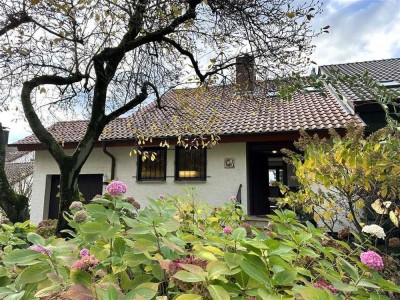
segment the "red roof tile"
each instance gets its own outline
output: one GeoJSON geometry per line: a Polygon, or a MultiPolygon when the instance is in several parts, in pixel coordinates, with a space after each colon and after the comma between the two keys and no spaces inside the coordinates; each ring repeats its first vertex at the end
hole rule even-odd
{"type": "MultiPolygon", "coordinates": [[[[296,131],[303,129],[310,130],[336,128],[342,128],[350,121],[355,121],[362,124],[361,120],[343,107],[338,100],[330,91],[326,89],[327,97],[323,97],[315,92],[299,93],[295,94],[290,102],[274,97],[268,97],[263,93],[255,91],[254,96],[246,96],[238,97],[234,86],[215,86],[206,88],[202,93],[200,89],[181,89],[168,92],[162,98],[161,105],[163,109],[158,108],[156,102],[152,102],[129,117],[116,119],[108,125],[101,136],[101,140],[123,140],[136,138],[134,131],[157,138],[171,137],[183,134],[213,133],[217,132],[221,135],[244,134],[263,134],[296,131]]],[[[58,141],[66,143],[79,141],[84,134],[88,121],[57,122],[48,128],[58,141]]],[[[16,144],[35,144],[39,143],[35,136],[30,136],[15,143],[16,144]]]]}

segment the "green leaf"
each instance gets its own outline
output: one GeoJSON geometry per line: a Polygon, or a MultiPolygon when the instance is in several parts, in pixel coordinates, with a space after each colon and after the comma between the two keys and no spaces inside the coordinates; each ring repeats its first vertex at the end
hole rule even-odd
{"type": "Polygon", "coordinates": [[[243,256],[239,254],[235,253],[227,253],[227,251],[224,255],[225,261],[227,264],[231,269],[237,267],[243,260],[243,256]]]}
{"type": "Polygon", "coordinates": [[[25,291],[21,291],[21,292],[10,295],[4,298],[4,300],[18,300],[22,299],[25,293],[25,291]]]}
{"type": "Polygon", "coordinates": [[[27,240],[32,243],[32,244],[41,246],[45,246],[46,242],[44,238],[36,233],[31,232],[27,234],[27,240]]]}
{"type": "Polygon", "coordinates": [[[389,300],[391,299],[386,296],[377,294],[376,292],[372,292],[370,295],[370,300],[389,300]]]}
{"type": "Polygon", "coordinates": [[[340,262],[342,264],[340,264],[343,269],[344,270],[348,273],[353,280],[357,280],[359,276],[357,268],[356,268],[346,261],[347,260],[341,259],[340,262]]]}
{"type": "Polygon", "coordinates": [[[358,290],[358,288],[353,285],[346,284],[342,282],[338,281],[334,282],[333,283],[333,287],[334,285],[335,289],[345,292],[354,292],[358,290]]]}
{"type": "Polygon", "coordinates": [[[115,255],[122,257],[125,252],[126,246],[126,241],[123,239],[119,237],[115,239],[113,243],[113,254],[117,254],[115,255]]]}
{"type": "Polygon", "coordinates": [[[91,276],[87,271],[81,270],[71,270],[71,278],[73,282],[79,285],[83,285],[87,286],[91,285],[92,281],[92,277],[91,276]]]}
{"type": "Polygon", "coordinates": [[[242,261],[240,264],[240,266],[244,272],[252,278],[268,286],[271,286],[271,283],[267,275],[258,268],[246,261],[242,261]]]}
{"type": "Polygon", "coordinates": [[[117,300],[119,299],[117,290],[116,289],[112,284],[110,284],[107,290],[108,296],[108,300],[117,300]]]}
{"type": "Polygon", "coordinates": [[[221,275],[225,275],[230,273],[230,270],[227,265],[222,262],[218,261],[213,261],[207,265],[208,274],[208,278],[210,279],[214,279],[219,277],[221,275]]]}
{"type": "Polygon", "coordinates": [[[142,252],[153,252],[157,250],[158,249],[156,245],[152,241],[142,238],[144,239],[139,239],[133,243],[133,248],[142,252]]]}
{"type": "Polygon", "coordinates": [[[135,289],[128,293],[124,298],[124,300],[138,299],[142,299],[149,300],[153,299],[157,293],[157,291],[152,290],[154,289],[146,288],[135,288],[135,289]]]}
{"type": "Polygon", "coordinates": [[[47,276],[52,270],[50,266],[46,263],[40,263],[28,267],[22,271],[16,280],[19,284],[23,284],[39,282],[44,280],[48,278],[47,276]]]}
{"type": "Polygon", "coordinates": [[[232,235],[231,235],[234,240],[241,240],[246,237],[247,233],[245,229],[246,228],[240,227],[238,228],[236,228],[232,233],[232,235]]]}
{"type": "Polygon", "coordinates": [[[273,285],[286,286],[293,286],[295,278],[296,278],[298,272],[286,270],[277,273],[273,275],[272,282],[275,284],[273,285]]]}
{"type": "Polygon", "coordinates": [[[29,264],[39,257],[43,256],[44,255],[33,250],[27,249],[18,249],[6,254],[5,254],[3,259],[3,263],[8,264],[15,264],[24,265],[29,264]]]}
{"type": "Polygon", "coordinates": [[[184,270],[181,270],[177,272],[173,277],[178,279],[184,282],[200,282],[204,281],[205,278],[202,276],[198,274],[192,273],[189,272],[184,270]]]}
{"type": "Polygon", "coordinates": [[[179,295],[175,300],[200,300],[203,298],[199,295],[195,294],[181,294],[183,295],[179,295]]]}
{"type": "Polygon", "coordinates": [[[207,287],[208,291],[209,291],[212,298],[212,299],[217,300],[230,300],[230,298],[229,294],[222,286],[216,285],[211,285],[207,287]]]}
{"type": "Polygon", "coordinates": [[[360,286],[372,288],[376,289],[380,287],[379,286],[373,283],[368,280],[363,280],[365,279],[361,280],[360,280],[358,284],[360,286]]]}
{"type": "Polygon", "coordinates": [[[304,287],[306,286],[302,286],[296,288],[297,293],[300,294],[301,298],[299,297],[295,297],[304,300],[330,300],[332,299],[327,292],[322,289],[320,289],[310,286],[304,287]]]}
{"type": "Polygon", "coordinates": [[[102,223],[94,222],[88,222],[86,223],[85,223],[80,226],[80,231],[81,229],[82,233],[89,234],[101,234],[105,232],[109,229],[110,225],[106,223],[100,222],[102,223]]]}

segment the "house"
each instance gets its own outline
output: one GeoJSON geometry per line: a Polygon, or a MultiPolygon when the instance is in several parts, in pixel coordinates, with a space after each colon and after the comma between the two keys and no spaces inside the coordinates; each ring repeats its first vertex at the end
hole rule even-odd
{"type": "MultiPolygon", "coordinates": [[[[306,89],[301,93],[296,93],[290,102],[276,97],[276,91],[259,90],[252,82],[255,77],[251,66],[237,65],[236,85],[212,86],[205,88],[188,88],[169,91],[160,99],[163,109],[159,109],[156,102],[152,102],[130,116],[117,119],[106,127],[97,145],[82,169],[78,184],[84,196],[90,198],[104,191],[104,182],[114,178],[127,183],[129,194],[144,206],[148,197],[156,198],[160,195],[180,193],[182,189],[190,185],[196,188],[197,199],[215,205],[221,205],[235,195],[240,200],[246,213],[250,215],[262,215],[270,212],[271,204],[269,199],[279,196],[279,190],[272,183],[280,180],[291,187],[296,188],[293,169],[283,161],[280,149],[293,147],[293,143],[299,136],[301,128],[312,134],[317,134],[322,137],[328,136],[328,130],[333,128],[342,133],[347,122],[355,122],[361,125],[375,126],[374,111],[380,115],[379,107],[375,106],[366,111],[353,97],[351,90],[346,90],[345,101],[341,101],[330,86],[324,86],[325,98],[316,89],[306,89]],[[184,141],[191,144],[201,143],[200,132],[209,137],[216,133],[222,139],[213,147],[184,148],[176,142],[184,141]],[[155,160],[148,159],[144,160],[139,156],[131,155],[137,144],[144,142],[143,136],[152,136],[143,146],[142,150],[157,155],[155,160]],[[238,94],[237,85],[241,88],[238,94]],[[170,147],[164,147],[166,142],[170,147]]],[[[59,181],[59,173],[57,165],[51,156],[40,144],[34,135],[15,143],[20,151],[36,151],[31,218],[36,223],[43,219],[56,217],[58,210],[57,188],[59,181]]],[[[400,59],[387,60],[320,67],[320,72],[328,72],[333,68],[340,68],[347,72],[362,72],[367,69],[379,80],[399,82],[400,59]]],[[[88,121],[57,122],[48,129],[66,149],[73,149],[83,135],[88,121]]]]}
{"type": "Polygon", "coordinates": [[[10,184],[14,191],[18,193],[26,196],[30,198],[32,190],[33,179],[34,161],[34,151],[19,151],[15,145],[8,144],[8,138],[9,132],[7,128],[2,128],[5,136],[5,149],[6,153],[5,162],[5,170],[7,178],[10,184]]]}
{"type": "MultiPolygon", "coordinates": [[[[367,71],[369,76],[373,78],[378,84],[384,86],[388,89],[400,93],[400,58],[391,58],[393,59],[388,59],[341,64],[321,66],[318,71],[323,74],[330,74],[337,69],[341,74],[351,76],[357,74],[363,74],[367,71]]],[[[363,121],[366,127],[365,129],[368,134],[386,125],[386,116],[381,106],[373,100],[366,90],[360,95],[356,89],[341,85],[341,93],[343,96],[343,103],[351,108],[363,121]]]]}

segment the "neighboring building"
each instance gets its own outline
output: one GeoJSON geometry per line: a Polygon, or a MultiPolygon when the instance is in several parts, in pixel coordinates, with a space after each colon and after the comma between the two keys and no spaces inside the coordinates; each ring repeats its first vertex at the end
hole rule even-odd
{"type": "Polygon", "coordinates": [[[18,193],[26,196],[30,198],[32,190],[33,179],[34,161],[34,151],[19,151],[15,145],[8,145],[8,135],[9,133],[7,129],[4,129],[5,137],[5,148],[6,152],[5,163],[5,170],[7,178],[14,191],[18,193]]]}
{"type": "MultiPolygon", "coordinates": [[[[388,59],[351,63],[321,66],[319,72],[325,74],[329,74],[334,70],[338,70],[341,74],[348,75],[363,74],[367,71],[369,76],[373,78],[376,82],[389,89],[394,90],[400,93],[400,58],[394,58],[388,59]]],[[[385,113],[380,105],[374,101],[368,93],[368,89],[360,95],[355,88],[351,88],[348,86],[342,86],[343,102],[351,107],[352,110],[363,120],[366,125],[366,132],[371,133],[386,125],[385,113]]]]}
{"type": "MultiPolygon", "coordinates": [[[[251,81],[253,68],[237,68],[237,85],[248,89],[242,90],[239,97],[236,85],[214,86],[204,89],[185,89],[170,91],[162,97],[162,111],[154,101],[131,116],[113,121],[104,131],[98,144],[82,169],[79,185],[82,192],[87,199],[103,191],[103,182],[112,179],[122,180],[128,185],[128,193],[144,206],[149,196],[155,198],[162,194],[180,193],[182,188],[190,185],[196,188],[198,200],[220,205],[237,195],[248,215],[262,215],[270,212],[271,203],[269,199],[279,196],[279,190],[271,182],[282,181],[290,187],[296,188],[292,167],[284,163],[280,149],[293,147],[293,143],[299,136],[299,132],[302,128],[311,134],[315,133],[322,137],[328,136],[328,130],[333,128],[341,132],[349,121],[365,125],[362,119],[353,111],[358,109],[351,97],[346,104],[340,100],[329,86],[324,88],[327,97],[322,97],[318,91],[311,89],[295,94],[290,102],[278,99],[273,91],[266,93],[254,87],[251,81]],[[205,149],[186,149],[176,146],[177,136],[181,135],[189,141],[196,137],[188,132],[196,132],[217,133],[222,138],[218,145],[205,149]],[[146,149],[157,153],[157,159],[142,161],[140,157],[129,155],[140,134],[153,136],[153,140],[145,144],[146,149]],[[170,148],[158,146],[163,141],[168,141],[170,148]],[[250,76],[244,78],[243,73],[250,71],[250,76]]],[[[16,143],[19,150],[36,150],[35,172],[31,206],[31,217],[34,222],[56,217],[58,208],[57,189],[59,178],[58,165],[33,135],[16,143]]],[[[87,121],[58,122],[48,129],[66,149],[73,149],[86,131],[87,121]]],[[[379,66],[379,62],[362,63],[366,66],[379,66]]],[[[327,72],[331,67],[325,66],[320,69],[327,72]]],[[[388,78],[384,79],[398,81],[400,77],[388,78]]],[[[396,65],[400,59],[394,59],[396,65]]],[[[352,64],[346,64],[350,70],[352,64]]]]}

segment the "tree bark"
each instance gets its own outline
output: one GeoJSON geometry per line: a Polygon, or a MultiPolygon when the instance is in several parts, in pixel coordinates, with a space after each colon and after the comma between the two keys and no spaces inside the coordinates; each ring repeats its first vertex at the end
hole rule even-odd
{"type": "Polygon", "coordinates": [[[29,220],[30,216],[29,211],[29,200],[26,196],[17,194],[10,185],[5,172],[5,148],[4,135],[2,125],[0,122],[0,206],[6,214],[10,221],[14,223],[29,220]]]}
{"type": "Polygon", "coordinates": [[[60,196],[59,211],[57,227],[56,232],[64,236],[60,231],[68,228],[68,223],[64,216],[64,212],[69,210],[70,204],[74,201],[80,201],[80,196],[77,182],[78,182],[79,171],[74,171],[73,168],[74,166],[70,164],[74,162],[70,160],[69,164],[64,162],[60,164],[60,189],[59,187],[60,192],[59,194],[60,196]]]}

